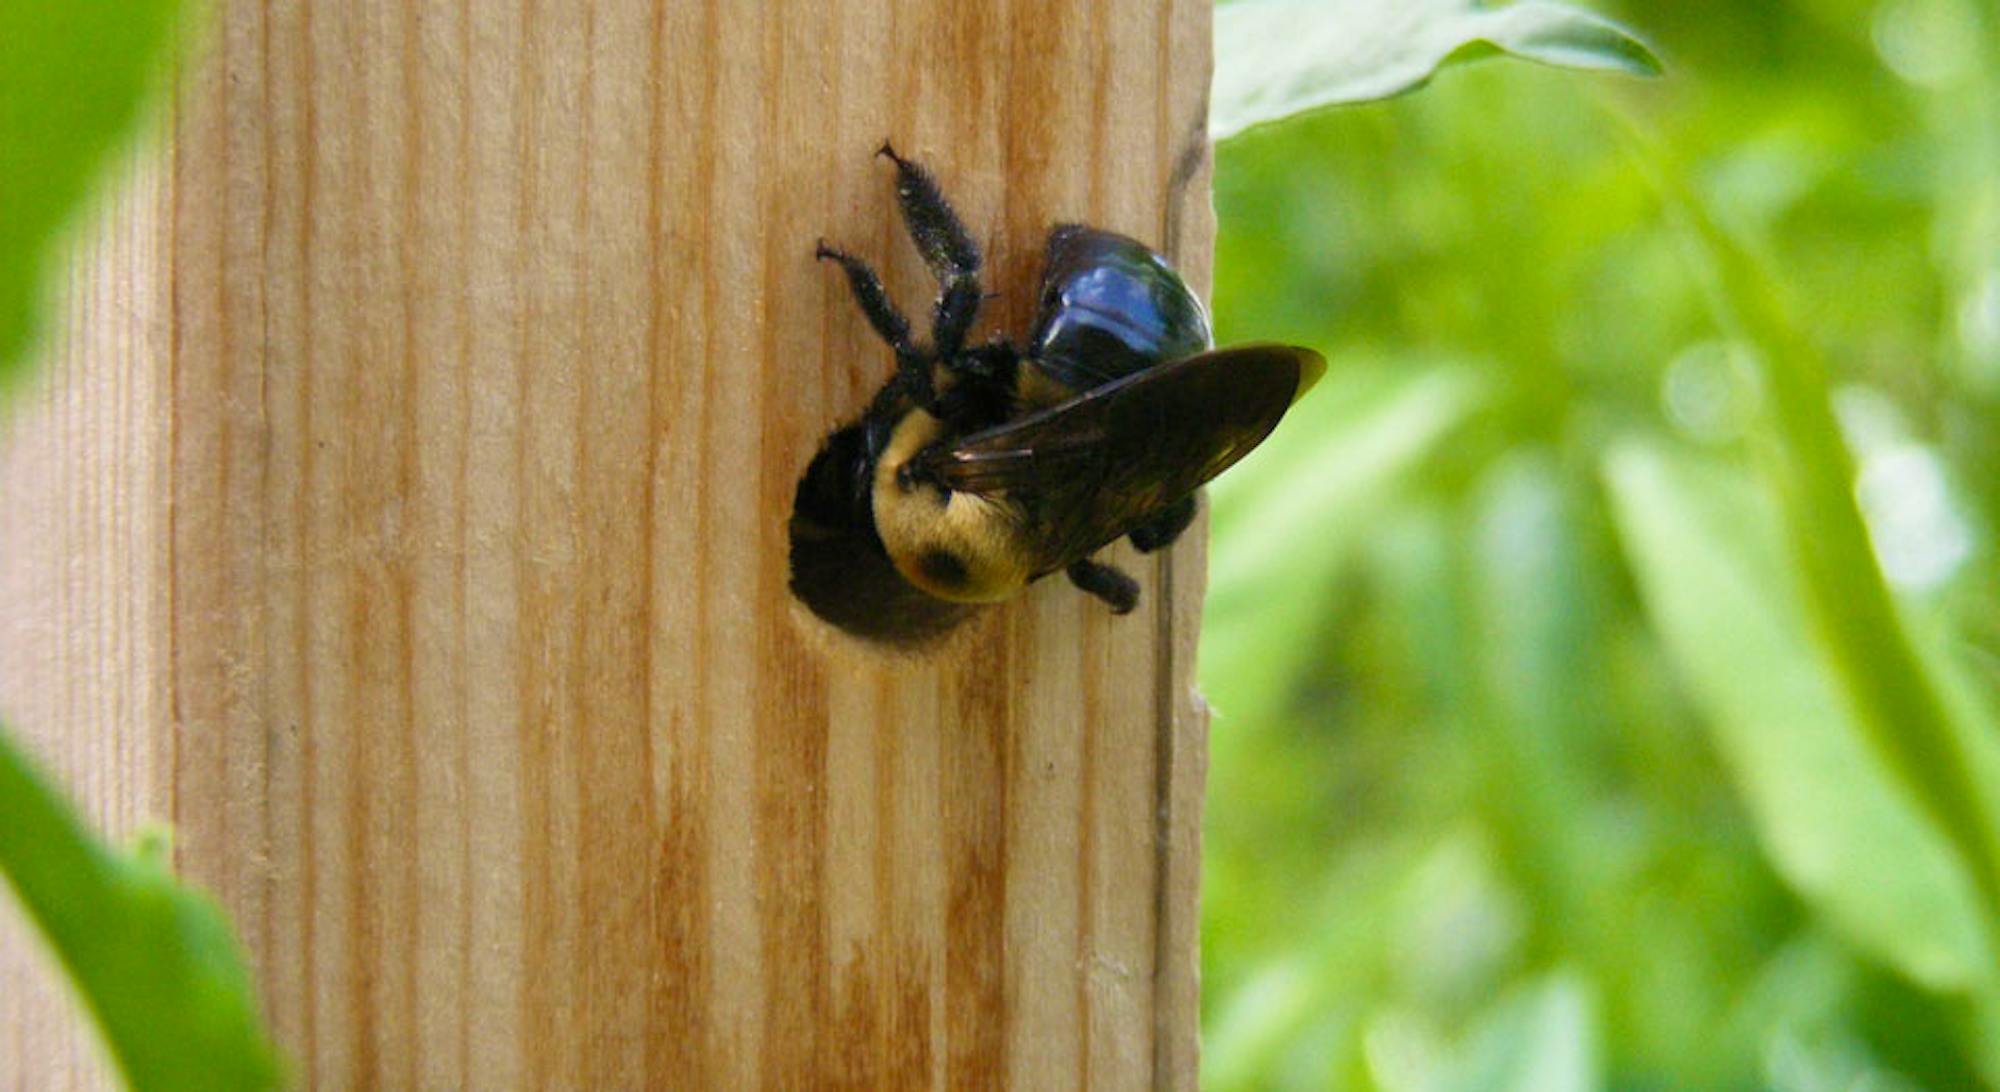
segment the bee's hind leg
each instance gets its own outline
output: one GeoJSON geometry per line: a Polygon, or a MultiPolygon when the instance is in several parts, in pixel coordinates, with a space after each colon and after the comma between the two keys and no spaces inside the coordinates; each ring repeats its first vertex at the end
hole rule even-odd
{"type": "Polygon", "coordinates": [[[1154,517],[1130,532],[1128,538],[1137,550],[1148,553],[1170,546],[1181,536],[1192,522],[1197,512],[1196,496],[1191,494],[1179,501],[1160,510],[1154,517]]]}
{"type": "Polygon", "coordinates": [[[1070,564],[1065,573],[1076,587],[1104,601],[1116,615],[1128,613],[1136,606],[1139,594],[1139,586],[1135,580],[1117,568],[1087,559],[1082,559],[1070,564]]]}

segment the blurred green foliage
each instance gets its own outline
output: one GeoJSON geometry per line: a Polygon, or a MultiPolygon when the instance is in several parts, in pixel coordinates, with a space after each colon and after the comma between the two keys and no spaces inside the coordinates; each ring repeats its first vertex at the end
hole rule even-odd
{"type": "Polygon", "coordinates": [[[182,0],[137,0],[123,4],[27,2],[0,3],[0,390],[24,358],[41,311],[41,280],[51,241],[76,213],[111,150],[127,135],[162,80],[174,30],[185,6],[182,0]]]}
{"type": "MultiPolygon", "coordinates": [[[[0,724],[0,875],[29,920],[40,930],[100,1029],[117,1071],[135,1090],[264,1089],[280,1085],[281,1064],[261,1025],[245,958],[225,916],[209,897],[175,879],[164,835],[151,834],[129,855],[99,841],[0,724]]],[[[0,396],[28,359],[53,243],[84,206],[110,154],[132,131],[173,62],[176,30],[190,5],[179,0],[141,0],[120,4],[30,2],[0,2],[0,396]]]]}
{"type": "Polygon", "coordinates": [[[2000,899],[1990,875],[2000,832],[2000,564],[2000,11],[1979,0],[1693,0],[1679,5],[1592,5],[1643,32],[1670,73],[1648,84],[1514,64],[1453,67],[1418,94],[1256,129],[1218,149],[1218,339],[1285,338],[1326,350],[1334,370],[1276,437],[1213,489],[1215,541],[1200,673],[1214,719],[1204,898],[1205,1087],[1220,1089],[1962,1088],[2000,1085],[2000,899]]]}
{"type": "Polygon", "coordinates": [[[139,1092],[200,1089],[231,1092],[277,1088],[281,1080],[278,1056],[261,1027],[246,961],[226,916],[206,893],[190,888],[173,877],[168,843],[162,832],[147,833],[133,854],[118,853],[94,839],[68,805],[0,730],[0,870],[74,982],[84,1006],[95,1017],[119,1072],[139,1092]]]}

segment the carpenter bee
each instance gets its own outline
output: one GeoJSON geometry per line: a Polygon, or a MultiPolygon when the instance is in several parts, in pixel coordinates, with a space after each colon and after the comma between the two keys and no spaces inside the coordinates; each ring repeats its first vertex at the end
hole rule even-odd
{"type": "Polygon", "coordinates": [[[1215,350],[1203,306],[1162,256],[1127,236],[1077,224],[1058,225],[1049,235],[1037,315],[1025,344],[1000,336],[974,343],[969,338],[982,301],[980,250],[927,171],[885,144],[878,153],[895,164],[900,212],[921,256],[940,284],[927,343],[917,340],[870,265],[821,241],[815,255],[840,267],[862,314],[895,354],[896,370],[857,420],[831,433],[799,483],[790,527],[793,592],[818,615],[849,633],[888,644],[913,645],[942,633],[980,605],[1016,596],[1031,582],[1058,570],[1121,615],[1136,606],[1139,586],[1131,577],[1091,555],[1123,536],[1146,553],[1170,545],[1195,518],[1197,489],[1259,444],[1326,366],[1311,349],[1263,342],[1215,350]]]}

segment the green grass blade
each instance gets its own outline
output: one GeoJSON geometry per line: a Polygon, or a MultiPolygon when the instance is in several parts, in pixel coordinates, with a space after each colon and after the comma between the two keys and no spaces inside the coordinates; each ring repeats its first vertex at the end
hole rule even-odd
{"type": "Polygon", "coordinates": [[[1990,923],[2000,923],[2000,804],[1981,758],[1967,749],[1974,727],[1961,722],[1937,685],[1943,665],[1928,664],[1911,637],[1874,555],[1854,491],[1855,469],[1829,400],[1826,363],[1793,319],[1778,280],[1750,252],[1716,222],[1683,181],[1666,176],[1662,183],[1687,224],[1719,314],[1751,348],[1767,395],[1769,434],[1760,454],[1777,489],[1790,559],[1796,567],[1813,626],[1874,752],[1929,818],[1945,831],[1973,874],[1990,923]]]}

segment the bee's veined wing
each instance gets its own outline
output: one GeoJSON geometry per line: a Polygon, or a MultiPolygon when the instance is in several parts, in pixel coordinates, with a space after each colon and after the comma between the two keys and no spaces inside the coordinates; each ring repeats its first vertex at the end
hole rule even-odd
{"type": "Polygon", "coordinates": [[[918,466],[953,490],[1005,497],[1020,508],[1035,531],[1037,573],[1057,570],[1128,533],[1160,509],[1184,497],[1243,457],[1267,436],[1292,403],[1324,373],[1325,360],[1314,350],[1273,343],[1252,343],[1181,358],[1095,388],[1067,402],[972,435],[919,457],[918,466]]]}

